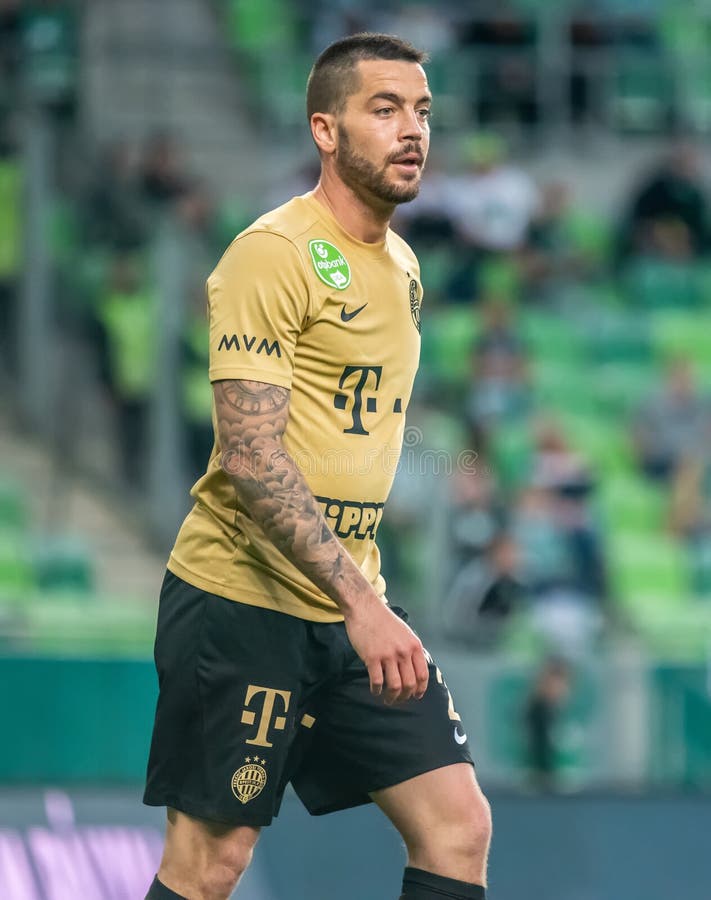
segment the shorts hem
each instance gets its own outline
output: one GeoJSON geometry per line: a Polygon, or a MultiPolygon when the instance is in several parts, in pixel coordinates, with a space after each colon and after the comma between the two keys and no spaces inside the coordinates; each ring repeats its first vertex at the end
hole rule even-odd
{"type": "Polygon", "coordinates": [[[272,816],[242,816],[238,818],[223,814],[209,809],[201,808],[199,803],[195,804],[175,798],[159,798],[152,796],[143,796],[143,805],[154,807],[169,807],[195,818],[226,825],[256,827],[267,827],[271,824],[277,813],[272,816]]]}
{"type": "Polygon", "coordinates": [[[421,767],[416,767],[403,776],[398,776],[396,780],[389,780],[385,783],[380,783],[376,786],[367,788],[361,795],[326,805],[311,808],[302,800],[303,804],[311,816],[320,816],[353,808],[374,802],[369,795],[374,792],[398,785],[426,773],[460,763],[466,763],[475,768],[473,760],[467,757],[459,757],[450,761],[423,764],[421,767]]]}

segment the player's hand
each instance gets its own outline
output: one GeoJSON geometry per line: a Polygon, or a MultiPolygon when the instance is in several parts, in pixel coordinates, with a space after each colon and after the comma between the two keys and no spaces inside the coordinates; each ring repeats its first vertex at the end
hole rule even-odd
{"type": "Polygon", "coordinates": [[[386,705],[408,700],[412,698],[421,699],[427,688],[429,673],[423,646],[417,635],[378,598],[363,600],[345,616],[345,625],[351,644],[368,669],[371,693],[375,695],[383,695],[386,705]]]}

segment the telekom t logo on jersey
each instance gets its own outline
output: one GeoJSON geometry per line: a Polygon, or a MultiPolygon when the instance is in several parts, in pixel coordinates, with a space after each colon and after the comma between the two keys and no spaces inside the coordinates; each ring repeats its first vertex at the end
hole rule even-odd
{"type": "MultiPolygon", "coordinates": [[[[334,407],[337,409],[346,410],[350,396],[342,391],[352,391],[352,406],[350,410],[352,418],[352,423],[350,427],[343,429],[344,433],[351,434],[367,435],[370,433],[365,429],[362,417],[363,409],[363,394],[368,386],[374,392],[379,389],[382,373],[382,366],[368,366],[346,365],[339,380],[339,388],[341,392],[334,394],[334,407]]],[[[367,413],[377,413],[377,401],[375,396],[367,396],[365,400],[365,408],[367,413]]]]}

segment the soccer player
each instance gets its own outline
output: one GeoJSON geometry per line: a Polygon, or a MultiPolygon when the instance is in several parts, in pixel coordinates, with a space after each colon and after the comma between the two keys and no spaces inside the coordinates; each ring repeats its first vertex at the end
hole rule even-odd
{"type": "Polygon", "coordinates": [[[429,145],[430,93],[422,64],[426,56],[404,41],[387,35],[361,34],[332,43],[315,62],[307,87],[307,112],[322,166],[317,188],[260,218],[235,239],[209,278],[210,376],[214,391],[215,445],[206,473],[191,490],[195,503],[178,535],[161,593],[155,654],[160,686],[144,802],[168,807],[166,842],[160,869],[147,897],[219,900],[229,897],[250,860],[261,828],[271,823],[289,781],[312,815],[374,801],[399,830],[409,851],[400,900],[483,900],[491,826],[489,807],[476,781],[466,735],[445,682],[400,609],[387,605],[375,536],[394,473],[419,353],[421,288],[417,261],[409,247],[387,227],[395,207],[416,197],[429,145]]]}

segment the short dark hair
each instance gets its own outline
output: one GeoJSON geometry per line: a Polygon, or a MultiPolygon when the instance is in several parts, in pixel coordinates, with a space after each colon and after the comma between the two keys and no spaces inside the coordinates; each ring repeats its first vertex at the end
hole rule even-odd
{"type": "Polygon", "coordinates": [[[364,32],[343,38],[331,44],[321,53],[311,69],[307,85],[307,115],[309,119],[316,112],[338,113],[344,108],[347,98],[358,89],[357,63],[363,60],[395,60],[423,64],[429,59],[426,52],[419,50],[408,42],[393,35],[364,32]]]}

